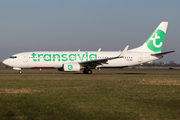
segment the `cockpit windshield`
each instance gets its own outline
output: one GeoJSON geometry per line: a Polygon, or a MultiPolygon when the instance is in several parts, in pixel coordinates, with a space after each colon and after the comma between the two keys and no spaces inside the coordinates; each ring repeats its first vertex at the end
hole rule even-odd
{"type": "Polygon", "coordinates": [[[18,57],[16,56],[10,56],[10,58],[14,59],[18,57]]]}

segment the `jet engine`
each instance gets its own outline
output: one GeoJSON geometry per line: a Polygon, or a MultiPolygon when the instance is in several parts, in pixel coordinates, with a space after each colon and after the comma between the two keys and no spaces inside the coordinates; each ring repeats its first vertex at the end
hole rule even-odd
{"type": "Polygon", "coordinates": [[[80,71],[81,67],[79,63],[67,63],[63,64],[63,71],[80,71]]]}

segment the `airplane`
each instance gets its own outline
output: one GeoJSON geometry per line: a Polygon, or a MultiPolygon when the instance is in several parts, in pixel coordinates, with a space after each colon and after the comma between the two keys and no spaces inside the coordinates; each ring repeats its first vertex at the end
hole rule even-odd
{"type": "Polygon", "coordinates": [[[80,49],[77,51],[43,51],[25,52],[12,55],[11,57],[4,60],[3,62],[5,65],[13,67],[14,70],[18,70],[20,74],[21,72],[22,74],[22,69],[27,68],[36,69],[51,68],[55,68],[59,70],[60,71],[78,71],[83,70],[84,75],[85,74],[92,74],[92,70],[90,69],[111,68],[122,68],[131,66],[138,65],[156,60],[161,58],[166,54],[171,53],[176,51],[161,52],[168,24],[168,22],[161,22],[159,25],[146,41],[144,44],[139,47],[132,49],[128,50],[129,45],[126,46],[123,51],[101,51],[101,48],[97,51],[80,51],[80,49]]]}

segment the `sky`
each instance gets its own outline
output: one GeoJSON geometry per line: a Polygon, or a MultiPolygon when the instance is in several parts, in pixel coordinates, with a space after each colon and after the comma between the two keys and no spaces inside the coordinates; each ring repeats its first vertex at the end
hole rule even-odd
{"type": "Polygon", "coordinates": [[[139,0],[134,1],[132,0],[63,0],[2,0],[0,2],[0,61],[2,61],[13,54],[31,51],[76,51],[79,49],[82,51],[96,51],[100,48],[104,51],[116,51],[123,50],[128,44],[130,49],[141,46],[148,38],[151,34],[162,21],[168,21],[169,23],[162,50],[164,52],[174,50],[177,52],[166,55],[161,59],[155,62],[163,61],[164,62],[174,61],[180,63],[180,24],[180,0],[151,0],[149,1],[139,0]]]}

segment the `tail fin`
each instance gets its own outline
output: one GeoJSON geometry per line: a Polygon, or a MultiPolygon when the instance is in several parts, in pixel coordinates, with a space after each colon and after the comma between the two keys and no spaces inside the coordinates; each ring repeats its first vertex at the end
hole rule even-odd
{"type": "Polygon", "coordinates": [[[161,22],[160,24],[151,35],[143,45],[137,48],[129,50],[132,51],[139,51],[143,52],[141,51],[148,52],[153,52],[157,53],[161,52],[162,47],[163,45],[164,39],[166,32],[168,24],[168,22],[161,22]]]}

